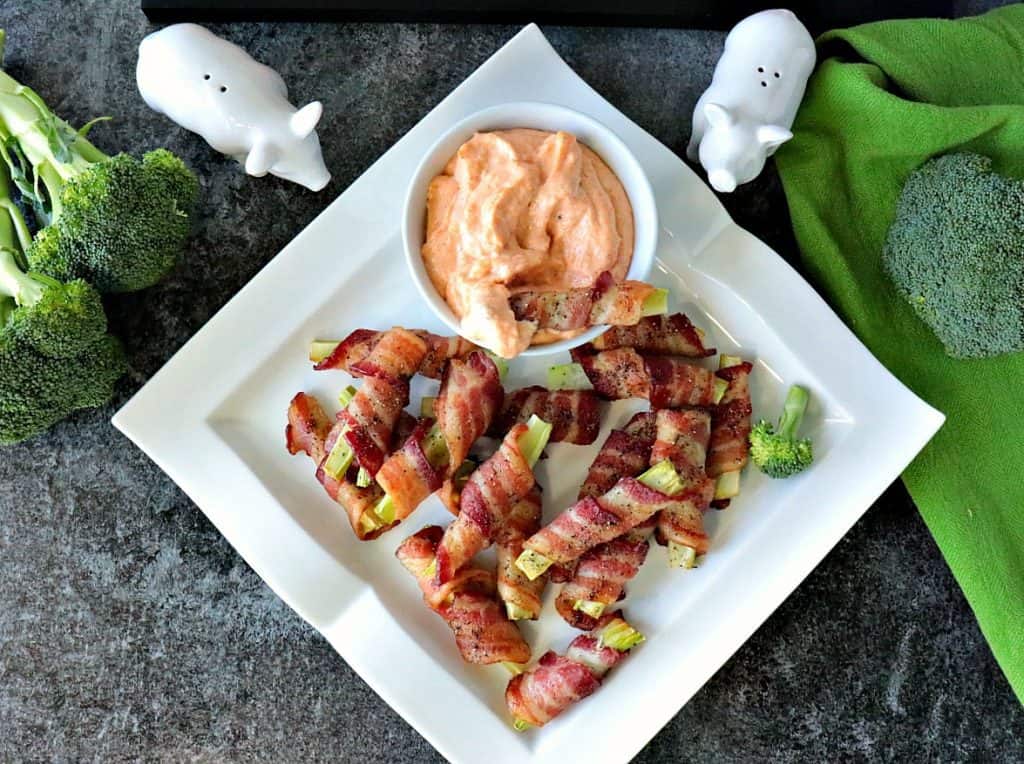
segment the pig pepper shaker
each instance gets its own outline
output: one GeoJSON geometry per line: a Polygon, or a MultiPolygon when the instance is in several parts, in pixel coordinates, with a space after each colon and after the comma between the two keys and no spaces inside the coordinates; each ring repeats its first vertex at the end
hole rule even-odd
{"type": "Polygon", "coordinates": [[[287,86],[277,72],[254,59],[242,48],[217,36],[199,25],[183,23],[170,26],[148,35],[140,44],[136,75],[139,90],[147,105],[185,128],[202,136],[215,150],[231,156],[241,163],[249,175],[260,177],[268,173],[318,191],[330,181],[330,175],[325,166],[315,128],[322,114],[322,105],[315,101],[297,110],[288,100],[287,86]]]}
{"type": "Polygon", "coordinates": [[[709,182],[716,191],[732,192],[738,184],[750,181],[760,173],[768,156],[792,136],[791,127],[816,60],[814,42],[808,31],[791,11],[779,9],[759,12],[742,20],[728,33],[722,55],[715,68],[711,85],[701,96],[694,111],[692,133],[686,156],[693,162],[698,159],[707,172],[709,182]]]}

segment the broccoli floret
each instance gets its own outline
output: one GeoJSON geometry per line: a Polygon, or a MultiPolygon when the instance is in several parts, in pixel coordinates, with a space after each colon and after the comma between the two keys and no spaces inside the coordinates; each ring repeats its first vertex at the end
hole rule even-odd
{"type": "Polygon", "coordinates": [[[798,439],[796,435],[805,413],[810,394],[803,388],[795,385],[789,389],[777,430],[769,422],[762,420],[753,427],[749,437],[750,445],[750,457],[762,472],[773,478],[786,478],[807,468],[813,462],[813,452],[811,439],[798,439]]]}
{"type": "Polygon", "coordinates": [[[896,215],[883,250],[884,267],[897,289],[941,341],[947,354],[955,358],[977,358],[1024,350],[1024,182],[993,173],[991,159],[977,154],[957,153],[930,160],[909,175],[896,206],[896,215]]]}
{"type": "Polygon", "coordinates": [[[108,157],[52,113],[37,94],[0,71],[0,153],[26,200],[31,203],[42,223],[49,223],[26,253],[30,268],[65,282],[80,277],[95,285],[102,292],[122,292],[140,290],[157,282],[173,268],[189,234],[189,216],[199,191],[196,178],[177,157],[164,149],[148,153],[140,161],[125,154],[108,157]]]}
{"type": "Polygon", "coordinates": [[[42,432],[78,409],[100,406],[108,402],[113,395],[115,382],[128,368],[121,342],[107,334],[76,357],[60,359],[43,356],[27,345],[10,336],[0,334],[0,445],[12,444],[42,432]]]}
{"type": "Polygon", "coordinates": [[[107,322],[99,293],[86,282],[77,280],[64,284],[49,277],[23,273],[17,265],[15,254],[11,249],[0,249],[0,294],[12,298],[16,306],[0,325],[1,331],[32,347],[41,354],[56,358],[66,358],[78,355],[106,334],[107,322]]]}

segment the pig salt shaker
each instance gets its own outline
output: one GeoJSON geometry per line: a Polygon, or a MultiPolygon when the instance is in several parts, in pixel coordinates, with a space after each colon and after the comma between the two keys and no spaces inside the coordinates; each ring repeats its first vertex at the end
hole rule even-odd
{"type": "Polygon", "coordinates": [[[750,181],[760,173],[768,156],[793,136],[790,130],[816,59],[814,43],[808,31],[791,11],[779,9],[759,12],[742,20],[728,33],[722,55],[715,68],[711,85],[699,99],[694,112],[692,134],[687,153],[692,162],[698,159],[707,172],[709,182],[716,191],[732,192],[738,184],[750,181]]]}
{"type": "Polygon", "coordinates": [[[249,175],[260,177],[268,173],[318,191],[328,184],[330,175],[325,166],[315,128],[322,114],[322,105],[315,101],[297,110],[288,100],[287,86],[277,72],[254,59],[240,47],[217,36],[201,26],[184,23],[170,26],[146,36],[140,44],[136,75],[139,90],[147,105],[185,128],[202,136],[215,150],[233,157],[241,163],[249,175]]]}

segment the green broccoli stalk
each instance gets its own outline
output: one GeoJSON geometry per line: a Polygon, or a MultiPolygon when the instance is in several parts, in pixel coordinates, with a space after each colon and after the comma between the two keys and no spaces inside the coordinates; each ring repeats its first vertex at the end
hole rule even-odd
{"type": "Polygon", "coordinates": [[[994,173],[991,160],[978,154],[956,153],[930,160],[909,175],[902,190],[882,253],[883,266],[896,289],[941,342],[946,353],[953,358],[977,358],[1024,350],[1024,215],[1024,181],[994,173]]]}
{"type": "Polygon", "coordinates": [[[78,280],[65,284],[47,276],[25,272],[20,268],[21,246],[27,228],[19,210],[7,196],[7,174],[0,172],[0,296],[13,299],[14,307],[6,310],[0,325],[0,332],[31,346],[34,350],[48,357],[68,358],[83,352],[106,334],[107,321],[99,294],[86,282],[78,280]]]}
{"type": "Polygon", "coordinates": [[[0,156],[26,202],[32,205],[42,229],[26,252],[30,269],[65,282],[82,277],[104,292],[135,291],[155,284],[172,269],[189,233],[189,214],[199,193],[196,178],[176,156],[163,149],[145,154],[141,161],[122,153],[110,158],[85,139],[89,125],[77,132],[51,112],[38,94],[0,70],[0,156]]]}
{"type": "Polygon", "coordinates": [[[808,393],[804,388],[794,385],[789,390],[777,429],[764,419],[756,424],[750,433],[751,459],[764,473],[773,478],[786,478],[807,468],[813,461],[812,442],[808,439],[798,439],[796,435],[804,416],[809,399],[808,393]]]}

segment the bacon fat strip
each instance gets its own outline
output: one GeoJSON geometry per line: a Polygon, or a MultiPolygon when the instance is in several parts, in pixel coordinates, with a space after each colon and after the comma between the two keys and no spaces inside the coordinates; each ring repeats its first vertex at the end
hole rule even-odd
{"type": "Polygon", "coordinates": [[[653,408],[675,408],[683,406],[712,406],[715,399],[715,374],[709,370],[677,358],[665,356],[642,356],[630,347],[592,353],[576,348],[572,354],[574,360],[581,365],[598,394],[607,399],[647,398],[653,408]]]}
{"type": "Polygon", "coordinates": [[[396,551],[396,556],[405,568],[417,578],[426,603],[445,620],[454,633],[457,646],[464,661],[475,664],[491,664],[501,662],[526,663],[530,658],[530,649],[515,623],[508,620],[494,596],[496,587],[495,578],[492,572],[473,566],[465,566],[447,584],[439,585],[430,570],[434,562],[437,546],[444,533],[439,526],[428,526],[405,540],[396,551]]]}
{"type": "Polygon", "coordinates": [[[522,551],[524,540],[541,528],[542,498],[539,485],[535,484],[533,489],[510,510],[496,536],[497,572],[497,586],[499,598],[505,603],[509,618],[513,620],[537,620],[541,609],[541,598],[546,582],[546,576],[540,576],[531,581],[514,563],[522,551]]]}
{"type": "MultiPolygon", "coordinates": [[[[749,387],[749,376],[753,367],[750,361],[717,370],[718,377],[728,382],[728,387],[719,404],[712,408],[711,434],[706,467],[708,477],[717,478],[727,472],[740,470],[747,464],[749,452],[749,436],[751,429],[752,406],[749,387]]],[[[728,506],[729,498],[712,501],[712,506],[722,509],[728,506]]]]}
{"type": "Polygon", "coordinates": [[[325,456],[324,443],[332,426],[332,421],[316,398],[304,392],[295,394],[289,405],[288,414],[288,423],[285,430],[286,442],[289,453],[294,455],[302,451],[312,458],[315,464],[319,464],[325,456]]]}
{"type": "Polygon", "coordinates": [[[524,542],[524,549],[540,555],[554,563],[564,565],[572,563],[593,547],[610,541],[642,523],[659,511],[674,504],[675,499],[644,485],[632,476],[618,479],[613,488],[600,497],[586,497],[562,512],[550,523],[524,542]]]}
{"type": "Polygon", "coordinates": [[[624,598],[626,584],[635,577],[645,560],[649,550],[649,537],[657,521],[656,515],[648,520],[619,537],[593,548],[580,557],[572,578],[563,587],[555,601],[556,609],[568,624],[578,629],[587,630],[595,628],[600,619],[577,607],[580,602],[607,607],[624,598]]]}
{"type": "Polygon", "coordinates": [[[693,549],[688,554],[695,556],[706,553],[709,547],[709,539],[704,529],[703,514],[708,508],[714,492],[714,481],[706,476],[704,469],[712,420],[707,412],[696,410],[680,411],[665,409],[657,412],[657,436],[651,454],[652,465],[664,459],[670,460],[687,485],[686,490],[676,497],[676,503],[659,513],[656,534],[659,543],[670,545],[670,562],[685,548],[693,549]]]}
{"type": "Polygon", "coordinates": [[[525,423],[533,414],[554,425],[549,442],[564,442],[579,445],[589,445],[595,441],[600,429],[599,397],[591,390],[549,390],[541,386],[528,386],[507,394],[500,414],[491,426],[489,434],[499,436],[516,423],[525,423]]]}
{"type": "MultiPolygon", "coordinates": [[[[340,342],[328,356],[314,366],[315,370],[341,369],[356,377],[363,375],[358,369],[361,363],[371,352],[386,332],[367,329],[357,329],[340,342]]],[[[408,330],[423,340],[427,346],[427,351],[416,369],[417,373],[430,378],[439,379],[447,362],[453,358],[464,357],[478,347],[462,337],[455,336],[449,337],[437,335],[423,330],[408,330]]]]}
{"type": "Polygon", "coordinates": [[[446,529],[437,551],[437,575],[439,584],[452,579],[458,569],[494,541],[495,534],[512,508],[534,488],[535,480],[531,467],[520,450],[519,439],[527,430],[526,424],[517,424],[508,433],[495,453],[470,475],[468,482],[461,492],[459,514],[446,529]]]}
{"type": "Polygon", "coordinates": [[[642,636],[623,620],[619,612],[601,619],[590,633],[577,636],[570,644],[564,656],[548,650],[536,665],[511,679],[506,689],[506,705],[514,719],[516,729],[523,729],[528,726],[542,726],[569,708],[573,704],[595,692],[608,672],[625,658],[633,646],[643,640],[642,636]]]}
{"type": "Polygon", "coordinates": [[[644,301],[656,291],[656,287],[637,281],[624,281],[616,284],[610,272],[605,271],[598,278],[593,287],[575,288],[562,291],[524,291],[513,295],[510,299],[511,308],[517,320],[535,322],[538,329],[569,331],[605,324],[614,325],[635,325],[643,316],[644,301]]]}
{"type": "Polygon", "coordinates": [[[712,356],[717,352],[715,348],[706,348],[700,333],[684,313],[644,317],[634,326],[613,326],[593,341],[592,345],[597,351],[624,348],[632,348],[642,353],[701,358],[712,356]]]}

